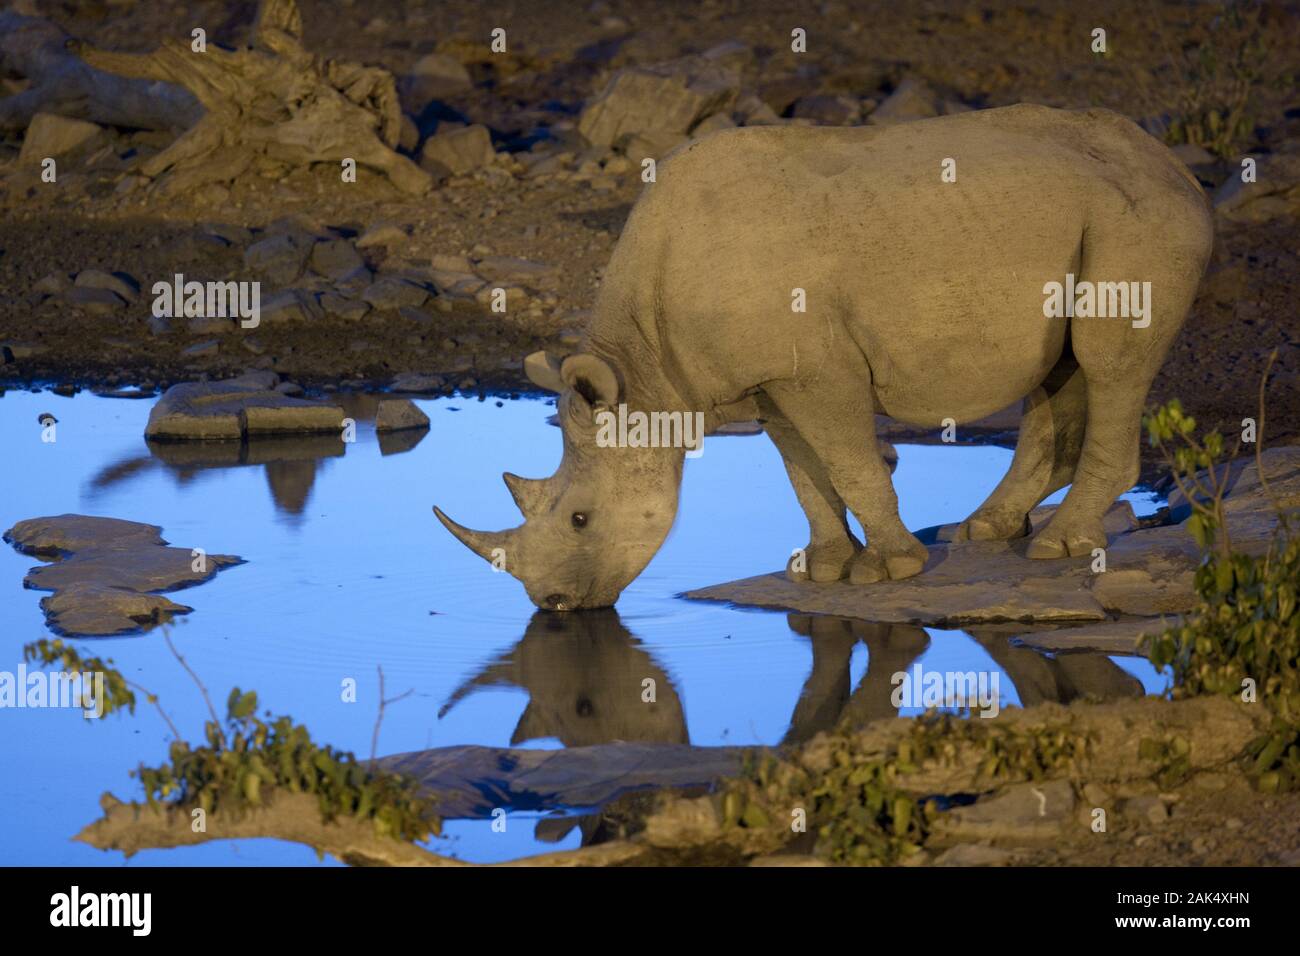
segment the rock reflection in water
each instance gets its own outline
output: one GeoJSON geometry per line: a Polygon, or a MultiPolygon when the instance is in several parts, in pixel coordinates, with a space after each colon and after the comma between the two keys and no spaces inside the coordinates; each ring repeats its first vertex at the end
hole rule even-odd
{"type": "MultiPolygon", "coordinates": [[[[347,446],[340,435],[326,434],[259,437],[247,440],[165,442],[145,440],[150,454],[123,459],[99,471],[89,483],[92,494],[133,479],[161,465],[180,486],[186,485],[206,470],[247,466],[264,466],[269,490],[278,510],[293,519],[304,513],[322,461],[343,457],[347,446]]],[[[373,421],[379,401],[386,396],[350,393],[330,395],[330,402],[341,406],[346,416],[359,423],[373,421]]],[[[377,437],[381,455],[386,456],[411,451],[429,433],[427,428],[380,433],[377,437]]]]}

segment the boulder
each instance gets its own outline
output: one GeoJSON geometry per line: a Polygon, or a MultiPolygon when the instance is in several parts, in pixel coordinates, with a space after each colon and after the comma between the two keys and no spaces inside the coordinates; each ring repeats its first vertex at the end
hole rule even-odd
{"type": "Polygon", "coordinates": [[[869,116],[869,122],[874,125],[888,125],[920,119],[935,117],[939,115],[939,103],[937,95],[923,80],[909,77],[901,82],[891,95],[884,100],[869,116]]]}
{"type": "Polygon", "coordinates": [[[362,294],[362,298],[372,307],[378,310],[396,310],[403,306],[419,307],[428,299],[428,291],[421,286],[402,278],[389,276],[380,279],[370,285],[362,294]]]}
{"type": "Polygon", "coordinates": [[[341,408],[287,396],[276,390],[277,378],[273,373],[251,373],[235,379],[218,382],[186,383],[169,388],[152,409],[145,431],[146,438],[156,440],[190,440],[239,439],[252,434],[321,433],[341,430],[344,413],[341,408]]]}
{"type": "Polygon", "coordinates": [[[302,273],[312,248],[310,240],[295,234],[284,233],[266,237],[245,249],[244,259],[245,265],[256,274],[278,286],[286,286],[294,282],[302,273]]]}
{"type": "Polygon", "coordinates": [[[351,242],[345,239],[335,239],[316,243],[312,248],[309,259],[312,270],[321,275],[331,279],[340,279],[356,268],[364,265],[362,258],[351,242]]]}
{"type": "Polygon", "coordinates": [[[378,403],[375,420],[376,431],[383,432],[411,429],[427,428],[430,423],[429,417],[409,399],[384,399],[378,403]]]}
{"type": "Polygon", "coordinates": [[[705,117],[730,109],[740,90],[740,79],[737,73],[725,65],[724,59],[701,56],[688,57],[647,67],[631,67],[620,70],[611,77],[600,94],[587,104],[579,118],[578,131],[590,144],[611,147],[626,135],[651,132],[683,138],[705,117]]]}
{"type": "Polygon", "coordinates": [[[28,126],[19,155],[19,164],[38,164],[46,158],[59,156],[88,144],[102,133],[102,128],[94,123],[50,113],[36,113],[28,126]]]}
{"type": "Polygon", "coordinates": [[[493,148],[489,131],[485,126],[476,124],[471,126],[438,133],[426,141],[421,153],[421,166],[432,171],[446,171],[445,175],[462,175],[492,163],[496,154],[493,148]]]}

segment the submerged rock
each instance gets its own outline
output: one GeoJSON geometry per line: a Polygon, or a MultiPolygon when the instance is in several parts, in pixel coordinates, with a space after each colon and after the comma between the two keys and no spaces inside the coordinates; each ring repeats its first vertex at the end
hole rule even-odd
{"type": "Polygon", "coordinates": [[[192,608],[174,602],[158,593],[202,583],[222,568],[243,562],[239,557],[168,546],[158,526],[112,518],[67,514],[21,520],[2,536],[19,551],[54,561],[31,569],[24,578],[24,587],[55,592],[41,601],[49,630],[68,635],[101,636],[125,633],[167,621],[172,615],[192,612],[192,608]]]}
{"type": "Polygon", "coordinates": [[[278,378],[270,372],[249,374],[221,382],[186,383],[169,388],[152,410],[144,433],[147,439],[162,440],[238,439],[257,434],[323,433],[342,430],[344,411],[339,407],[287,396],[276,390],[278,378]]]}

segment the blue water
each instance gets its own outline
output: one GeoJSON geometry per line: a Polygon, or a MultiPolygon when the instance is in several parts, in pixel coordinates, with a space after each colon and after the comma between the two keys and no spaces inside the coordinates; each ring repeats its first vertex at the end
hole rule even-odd
{"type": "MultiPolygon", "coordinates": [[[[433,503],[470,527],[501,528],[520,520],[499,474],[550,475],[560,459],[560,434],[544,422],[554,407],[544,400],[484,401],[461,397],[419,401],[433,425],[416,447],[385,455],[367,419],[374,400],[352,398],[348,410],[360,423],[357,441],[334,457],[262,464],[179,464],[154,457],[142,437],[151,401],[10,391],[0,398],[0,436],[7,460],[0,472],[0,530],[24,518],[73,512],[157,523],[170,543],[246,559],[208,583],[170,596],[196,609],[171,628],[172,639],[220,703],[231,686],[257,689],[263,707],[305,723],[316,739],[367,757],[376,714],[377,667],[383,667],[388,696],[413,691],[384,716],[380,755],[458,744],[508,745],[531,699],[535,705],[519,746],[556,747],[624,738],[689,740],[694,745],[774,744],[819,730],[814,699],[798,709],[816,645],[834,674],[847,656],[849,686],[858,687],[869,666],[869,645],[823,621],[809,638],[797,617],[678,599],[683,590],[774,570],[808,534],[776,450],[765,437],[714,437],[686,468],[678,522],[663,549],[620,599],[617,618],[601,624],[599,661],[581,659],[582,633],[524,639],[535,610],[519,585],[452,540],[431,514],[433,503]],[[573,719],[564,699],[580,683],[607,690],[646,676],[660,682],[659,698],[679,701],[653,726],[634,707],[573,719]],[[38,414],[49,411],[58,419],[56,442],[42,443],[38,414]],[[343,703],[341,687],[349,677],[358,685],[357,703],[343,703]],[[479,676],[441,718],[439,709],[479,676]]],[[[0,864],[123,864],[124,856],[92,849],[69,839],[98,815],[98,797],[106,789],[127,800],[141,795],[127,770],[166,759],[166,727],[145,704],[134,715],[89,722],[70,709],[0,709],[0,864]]],[[[904,523],[915,529],[961,519],[983,500],[1010,463],[1010,451],[997,447],[902,446],[896,480],[904,523]]],[[[197,740],[206,713],[199,695],[157,633],[76,641],[158,694],[183,732],[197,740]]],[[[930,671],[998,671],[1004,705],[1022,702],[1014,677],[1033,652],[959,632],[915,628],[889,634],[888,643],[930,671]]],[[[452,820],[431,848],[478,862],[579,846],[577,828],[554,844],[535,839],[536,814],[516,813],[500,834],[482,820],[452,820]]],[[[46,635],[38,592],[22,589],[23,574],[38,561],[3,545],[0,561],[0,670],[16,671],[24,644],[46,635]]],[[[130,864],[317,864],[313,851],[276,840],[249,840],[139,853],[130,864]]],[[[1150,694],[1166,684],[1142,658],[1110,658],[1150,694]]]]}

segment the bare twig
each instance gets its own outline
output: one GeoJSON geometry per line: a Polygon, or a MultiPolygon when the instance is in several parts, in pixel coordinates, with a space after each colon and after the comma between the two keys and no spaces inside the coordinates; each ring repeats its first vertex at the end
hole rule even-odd
{"type": "Polygon", "coordinates": [[[375,766],[377,757],[377,749],[381,726],[387,705],[395,703],[413,694],[414,689],[409,689],[403,693],[393,698],[385,698],[385,680],[382,666],[377,666],[379,685],[379,700],[377,716],[372,735],[372,744],[369,763],[372,770],[375,766]]]}
{"type": "MultiPolygon", "coordinates": [[[[207,689],[193,669],[189,666],[185,659],[176,648],[169,636],[169,628],[164,625],[161,630],[165,641],[173,654],[197,685],[205,702],[213,722],[221,730],[222,724],[213,705],[207,689]]],[[[224,731],[221,732],[224,740],[224,731]]]]}

